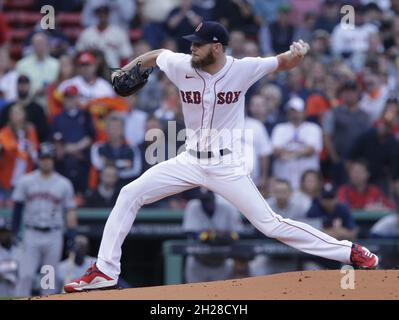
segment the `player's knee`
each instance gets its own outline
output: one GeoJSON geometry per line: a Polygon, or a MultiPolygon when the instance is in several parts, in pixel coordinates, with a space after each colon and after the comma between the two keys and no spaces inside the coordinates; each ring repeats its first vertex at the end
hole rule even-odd
{"type": "Polygon", "coordinates": [[[125,205],[131,205],[132,201],[134,202],[135,206],[141,207],[144,203],[144,200],[142,196],[142,192],[141,192],[139,187],[132,183],[125,186],[121,189],[118,198],[117,202],[118,201],[125,203],[127,204],[125,205]]]}
{"type": "Polygon", "coordinates": [[[129,184],[125,186],[120,190],[119,197],[120,198],[124,200],[131,200],[137,197],[137,194],[138,188],[131,184],[129,184]]]}
{"type": "Polygon", "coordinates": [[[277,219],[275,217],[271,216],[270,218],[258,219],[253,219],[251,220],[251,224],[257,229],[270,238],[275,238],[279,236],[280,235],[278,230],[281,222],[277,219]]]}

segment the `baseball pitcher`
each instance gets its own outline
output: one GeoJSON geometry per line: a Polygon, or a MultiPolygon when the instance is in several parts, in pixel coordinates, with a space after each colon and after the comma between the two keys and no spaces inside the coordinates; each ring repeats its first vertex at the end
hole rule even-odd
{"type": "Polygon", "coordinates": [[[179,89],[187,135],[186,142],[186,150],[174,158],[156,165],[149,169],[139,178],[123,187],[105,226],[97,260],[82,277],[64,286],[65,292],[72,292],[103,288],[110,288],[116,285],[120,272],[121,246],[130,230],[140,207],[168,196],[194,187],[201,186],[221,195],[235,206],[259,231],[268,236],[307,253],[353,265],[360,268],[375,268],[378,263],[378,257],[362,246],[346,241],[339,241],[305,224],[284,218],[272,211],[250,178],[242,152],[240,135],[235,133],[244,131],[244,101],[247,90],[257,81],[269,73],[291,69],[300,64],[309,49],[309,45],[301,40],[292,44],[289,51],[272,57],[236,59],[224,53],[229,39],[228,31],[219,23],[207,21],[200,24],[193,34],[183,37],[191,43],[191,55],[176,53],[163,49],[147,52],[112,74],[112,80],[115,91],[122,96],[132,94],[144,86],[149,75],[148,68],[158,66],[179,89]]]}

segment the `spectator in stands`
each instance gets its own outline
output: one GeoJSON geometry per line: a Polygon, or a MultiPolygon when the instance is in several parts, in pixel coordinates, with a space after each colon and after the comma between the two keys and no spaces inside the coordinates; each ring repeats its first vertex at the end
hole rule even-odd
{"type": "Polygon", "coordinates": [[[252,6],[252,11],[258,24],[266,25],[275,22],[277,19],[279,8],[284,5],[287,6],[289,1],[285,0],[270,0],[266,2],[262,0],[255,0],[251,2],[252,6]]]}
{"type": "Polygon", "coordinates": [[[261,122],[253,117],[246,116],[244,126],[245,132],[242,138],[242,144],[244,147],[244,153],[246,157],[247,165],[251,170],[251,177],[257,187],[262,194],[267,194],[268,179],[270,158],[272,153],[272,146],[269,135],[261,122]]]}
{"type": "Polygon", "coordinates": [[[102,208],[112,208],[115,203],[120,190],[118,169],[114,165],[108,164],[103,168],[100,174],[99,181],[95,190],[90,190],[86,193],[85,198],[84,205],[85,207],[102,208]]]}
{"type": "Polygon", "coordinates": [[[42,107],[32,100],[30,79],[24,75],[19,75],[17,81],[17,99],[4,107],[0,114],[0,128],[2,128],[8,124],[10,111],[12,106],[16,104],[23,106],[26,114],[26,120],[30,122],[33,125],[38,136],[39,141],[42,142],[48,138],[49,130],[46,116],[42,107]]]}
{"type": "Polygon", "coordinates": [[[203,21],[214,20],[214,9],[216,4],[216,0],[193,0],[193,4],[197,6],[199,8],[200,12],[200,16],[201,16],[203,21]]]}
{"type": "Polygon", "coordinates": [[[270,35],[271,47],[274,53],[277,54],[284,52],[288,50],[290,45],[294,39],[294,26],[289,22],[290,7],[287,5],[281,4],[278,10],[278,17],[276,21],[271,23],[268,28],[270,35]]]}
{"type": "Polygon", "coordinates": [[[323,231],[328,234],[337,239],[344,240],[342,239],[353,240],[357,237],[357,227],[349,209],[346,205],[342,204],[337,201],[336,191],[331,184],[325,184],[321,192],[320,198],[315,200],[312,205],[307,214],[308,218],[322,218],[323,224],[323,231]]]}
{"type": "Polygon", "coordinates": [[[321,9],[322,1],[316,0],[305,0],[299,1],[293,0],[289,0],[289,4],[291,11],[290,20],[298,27],[306,25],[306,21],[309,13],[312,13],[316,19],[320,13],[321,9]]]}
{"type": "Polygon", "coordinates": [[[252,37],[256,37],[258,30],[258,26],[251,8],[250,1],[244,0],[217,0],[214,9],[214,15],[215,19],[222,23],[230,30],[241,30],[247,35],[252,37]]]}
{"type": "Polygon", "coordinates": [[[89,241],[87,237],[82,235],[77,235],[75,239],[75,243],[74,247],[69,254],[67,258],[59,263],[57,270],[56,277],[58,292],[62,293],[61,292],[64,284],[67,283],[86,270],[96,259],[88,255],[90,250],[89,249],[89,241]]]}
{"type": "Polygon", "coordinates": [[[46,111],[45,98],[46,88],[48,84],[54,81],[57,77],[59,70],[59,61],[49,55],[49,46],[47,34],[40,32],[35,34],[32,38],[33,53],[18,61],[16,68],[19,74],[25,74],[31,79],[31,89],[34,97],[42,106],[46,111]]]}
{"type": "MultiPolygon", "coordinates": [[[[294,20],[297,24],[293,37],[296,42],[300,39],[308,43],[310,43],[313,37],[313,34],[316,21],[317,17],[316,13],[312,11],[310,11],[305,13],[304,17],[304,21],[303,25],[298,24],[301,22],[294,20]]],[[[297,15],[297,12],[295,12],[295,15],[297,15]]]]}
{"type": "MultiPolygon", "coordinates": [[[[61,30],[56,22],[55,28],[42,29],[41,21],[39,21],[34,27],[32,31],[23,42],[23,55],[31,54],[34,50],[33,43],[32,44],[34,35],[38,33],[42,33],[46,35],[48,40],[48,47],[49,53],[52,57],[57,58],[65,54],[71,54],[72,50],[71,44],[68,38],[61,30]]],[[[58,11],[55,11],[56,15],[58,11]]],[[[57,22],[57,16],[55,18],[57,22]]]]}
{"type": "Polygon", "coordinates": [[[34,127],[26,121],[26,113],[24,108],[21,104],[15,103],[10,109],[10,115],[8,124],[0,130],[0,189],[5,193],[5,197],[7,198],[15,185],[24,174],[32,170],[34,162],[37,158],[38,140],[34,127]]]}
{"type": "Polygon", "coordinates": [[[359,136],[355,141],[349,153],[349,160],[363,159],[366,160],[369,166],[370,174],[370,182],[380,187],[387,194],[390,190],[391,181],[398,179],[399,159],[399,143],[396,139],[392,131],[397,124],[398,111],[397,106],[390,108],[388,103],[380,118],[376,123],[375,127],[371,128],[359,136]]]}
{"type": "Polygon", "coordinates": [[[244,41],[244,48],[243,46],[244,56],[247,57],[259,57],[261,56],[259,47],[257,43],[255,41],[251,40],[246,40],[248,41],[244,41]]]}
{"type": "Polygon", "coordinates": [[[369,68],[365,68],[363,76],[363,82],[365,89],[363,94],[359,102],[359,108],[368,114],[371,122],[373,122],[380,118],[384,108],[389,96],[389,92],[388,87],[384,84],[383,77],[379,74],[373,71],[369,68]]]}
{"type": "Polygon", "coordinates": [[[54,117],[63,111],[62,98],[62,93],[57,90],[59,85],[64,81],[71,78],[75,75],[75,68],[73,58],[69,55],[62,55],[59,59],[60,66],[58,75],[56,80],[48,85],[47,90],[47,113],[49,122],[51,123],[54,117]]]}
{"type": "Polygon", "coordinates": [[[145,124],[149,114],[141,110],[137,109],[137,99],[138,101],[137,95],[131,95],[125,98],[129,107],[129,111],[125,119],[125,137],[128,144],[132,147],[140,145],[144,141],[145,131],[145,124]]]}
{"type": "Polygon", "coordinates": [[[360,5],[356,11],[356,15],[354,15],[354,21],[355,23],[352,28],[346,28],[347,23],[340,23],[336,25],[331,35],[331,48],[332,52],[335,57],[348,60],[347,62],[356,70],[361,70],[365,62],[369,44],[369,36],[373,33],[378,33],[378,28],[374,24],[365,22],[363,18],[364,11],[360,5]]]}
{"type": "Polygon", "coordinates": [[[307,69],[308,73],[305,80],[305,87],[309,89],[310,92],[322,92],[325,88],[326,75],[328,74],[327,70],[327,66],[322,63],[321,61],[315,60],[313,60],[311,65],[309,69],[307,69]]]}
{"type": "Polygon", "coordinates": [[[101,3],[93,8],[98,19],[98,23],[94,26],[90,26],[81,33],[76,43],[76,49],[79,51],[91,50],[96,49],[100,50],[104,53],[105,59],[109,67],[116,68],[126,64],[133,54],[133,52],[127,31],[115,25],[109,23],[110,5],[107,3],[101,3]]]}
{"type": "Polygon", "coordinates": [[[226,51],[227,53],[228,54],[236,58],[240,59],[246,56],[244,50],[244,46],[246,41],[245,34],[243,31],[239,30],[234,30],[230,32],[229,42],[229,46],[226,51]]]}
{"type": "MultiPolygon", "coordinates": [[[[295,68],[287,71],[287,76],[286,83],[282,87],[282,91],[283,95],[282,100],[283,104],[281,104],[286,106],[287,101],[293,96],[297,96],[306,101],[310,93],[309,89],[305,87],[305,82],[306,76],[305,69],[301,68],[295,68]]],[[[286,112],[287,110],[283,108],[282,112],[286,112]]]]}
{"type": "MultiPolygon", "coordinates": [[[[155,69],[152,74],[149,78],[147,84],[136,94],[138,98],[138,106],[143,110],[150,113],[154,112],[159,106],[159,102],[162,98],[162,84],[161,77],[165,77],[159,70],[155,69]]],[[[134,44],[134,57],[136,58],[141,55],[151,50],[149,43],[144,40],[142,40],[134,44]]],[[[176,40],[167,37],[163,43],[162,48],[168,49],[174,52],[178,52],[176,40]]]]}
{"type": "Polygon", "coordinates": [[[304,197],[298,197],[293,191],[289,181],[281,179],[274,179],[272,183],[271,192],[271,197],[267,199],[267,201],[272,210],[285,218],[301,221],[311,222],[311,225],[317,228],[320,227],[316,220],[309,220],[307,217],[307,213],[311,206],[312,202],[311,200],[304,197]]]}
{"type": "Polygon", "coordinates": [[[180,4],[180,0],[166,0],[162,1],[156,0],[147,0],[137,4],[139,4],[139,14],[142,21],[143,38],[149,43],[152,49],[159,48],[161,43],[167,36],[167,31],[165,27],[165,21],[171,10],[180,4]]]}
{"type": "Polygon", "coordinates": [[[357,84],[352,81],[347,81],[341,85],[338,92],[338,96],[342,99],[342,105],[332,109],[325,113],[322,122],[324,137],[324,142],[331,160],[331,177],[336,185],[338,186],[346,182],[347,177],[344,165],[349,155],[350,149],[356,139],[370,127],[369,119],[366,113],[358,108],[358,100],[359,96],[357,84]]]}
{"type": "Polygon", "coordinates": [[[300,178],[305,171],[309,169],[319,170],[319,154],[322,149],[322,133],[321,129],[318,125],[305,120],[304,105],[304,101],[298,97],[294,97],[288,101],[287,105],[289,122],[279,124],[273,129],[272,136],[273,154],[275,158],[273,165],[273,175],[278,178],[288,180],[292,186],[294,190],[299,189],[300,178]]]}
{"type": "Polygon", "coordinates": [[[331,34],[336,25],[340,22],[340,7],[339,3],[335,0],[325,0],[322,5],[321,12],[317,19],[315,27],[315,30],[319,29],[324,30],[331,34]]]}
{"type": "Polygon", "coordinates": [[[57,169],[61,174],[70,179],[74,187],[75,191],[81,195],[86,191],[90,164],[90,148],[95,136],[95,131],[92,119],[89,113],[80,109],[79,100],[79,92],[76,86],[71,85],[65,88],[63,92],[63,101],[64,111],[55,117],[52,126],[53,139],[55,140],[57,155],[57,169]]]}
{"type": "Polygon", "coordinates": [[[100,6],[104,6],[105,5],[109,6],[109,23],[113,25],[117,25],[121,27],[126,30],[128,30],[131,21],[136,13],[136,0],[131,0],[127,1],[123,0],[115,0],[111,1],[101,0],[86,0],[84,3],[84,7],[81,16],[81,25],[84,27],[91,27],[96,25],[98,21],[98,17],[96,13],[96,9],[100,6]]]}
{"type": "Polygon", "coordinates": [[[387,211],[394,209],[394,205],[377,186],[369,183],[369,179],[370,175],[365,161],[357,160],[350,163],[348,173],[349,171],[349,183],[341,186],[338,190],[338,200],[354,210],[377,211],[387,211]]]}
{"type": "MultiPolygon", "coordinates": [[[[208,244],[229,243],[237,239],[236,233],[240,231],[243,227],[241,218],[236,208],[219,200],[211,191],[201,189],[198,199],[189,201],[184,212],[183,223],[183,229],[187,234],[190,239],[208,244]]],[[[227,279],[231,277],[233,272],[233,261],[222,256],[208,255],[190,255],[186,257],[185,270],[185,279],[187,283],[221,280],[227,279]]]]}
{"type": "Polygon", "coordinates": [[[78,75],[62,82],[59,86],[58,89],[59,92],[64,92],[65,88],[72,85],[76,86],[79,90],[80,102],[83,104],[88,102],[89,100],[98,98],[107,97],[111,97],[115,95],[114,91],[110,83],[96,75],[97,69],[97,63],[95,58],[93,54],[89,52],[83,52],[78,55],[77,59],[78,71],[78,75]]]}
{"type": "MultiPolygon", "coordinates": [[[[306,110],[307,120],[315,122],[320,125],[322,124],[322,120],[326,112],[330,110],[333,106],[334,107],[340,104],[336,96],[338,82],[337,77],[331,74],[324,74],[322,78],[320,76],[316,77],[311,76],[307,78],[307,85],[309,86],[314,85],[314,87],[306,100],[306,110]]],[[[322,68],[316,68],[321,72],[327,72],[324,67],[322,68]]]]}
{"type": "Polygon", "coordinates": [[[149,116],[146,120],[145,129],[145,138],[143,142],[138,146],[141,155],[142,169],[141,173],[145,172],[154,165],[167,159],[167,145],[163,141],[165,136],[163,128],[161,122],[157,118],[153,116],[149,116]]]}
{"type": "Polygon", "coordinates": [[[104,142],[100,142],[93,144],[91,150],[91,161],[93,166],[99,171],[103,170],[106,164],[110,163],[118,167],[119,177],[123,186],[132,181],[140,175],[142,166],[141,161],[141,157],[139,149],[136,147],[131,148],[126,142],[124,136],[124,119],[121,114],[111,113],[108,117],[106,125],[107,140],[104,142]]]}
{"type": "Polygon", "coordinates": [[[184,53],[190,53],[190,43],[181,37],[188,34],[200,24],[203,19],[201,16],[202,9],[194,4],[192,0],[182,0],[180,5],[172,10],[167,17],[166,22],[168,28],[169,34],[177,39],[178,51],[184,53]]]}
{"type": "Polygon", "coordinates": [[[295,195],[296,197],[307,199],[303,201],[308,201],[312,202],[320,196],[321,189],[323,184],[323,179],[320,171],[309,169],[304,172],[301,177],[300,186],[299,190],[298,190],[295,195]]]}
{"type": "Polygon", "coordinates": [[[162,100],[161,100],[159,108],[155,111],[154,115],[160,120],[165,122],[175,120],[177,110],[180,106],[180,98],[178,89],[169,81],[163,89],[162,100]]]}
{"type": "Polygon", "coordinates": [[[16,100],[17,96],[17,81],[18,75],[14,68],[12,67],[9,54],[8,48],[0,48],[0,102],[0,113],[5,104],[10,102],[16,100]]]}
{"type": "Polygon", "coordinates": [[[18,271],[17,248],[13,242],[11,225],[7,219],[3,217],[0,217],[0,297],[9,298],[15,296],[15,288],[17,281],[18,275],[18,271]]]}
{"type": "Polygon", "coordinates": [[[257,103],[250,108],[253,116],[262,122],[265,126],[269,134],[270,135],[277,124],[286,120],[281,110],[282,96],[282,92],[280,87],[274,84],[267,84],[259,89],[260,96],[264,99],[256,99],[257,103]]]}
{"type": "MultiPolygon", "coordinates": [[[[388,99],[385,107],[383,113],[383,118],[387,118],[391,123],[392,121],[391,133],[395,136],[396,140],[398,140],[399,142],[399,100],[396,98],[394,98],[393,97],[388,99]]],[[[374,125],[378,125],[379,120],[378,122],[374,125]]]]}
{"type": "Polygon", "coordinates": [[[325,64],[327,64],[331,61],[330,46],[329,48],[330,35],[327,31],[320,29],[313,31],[312,37],[309,43],[310,43],[311,49],[312,47],[311,53],[315,58],[317,60],[321,61],[325,64]]]}

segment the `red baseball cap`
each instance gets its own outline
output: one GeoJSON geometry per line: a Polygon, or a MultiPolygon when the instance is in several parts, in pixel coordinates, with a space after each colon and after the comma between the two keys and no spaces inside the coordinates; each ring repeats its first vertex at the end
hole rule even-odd
{"type": "Polygon", "coordinates": [[[88,52],[84,52],[79,55],[77,60],[77,64],[82,65],[87,65],[94,64],[96,61],[96,59],[92,53],[88,52]]]}
{"type": "Polygon", "coordinates": [[[78,95],[79,93],[78,88],[74,85],[70,85],[66,87],[63,91],[64,98],[65,97],[73,97],[78,95]]]}

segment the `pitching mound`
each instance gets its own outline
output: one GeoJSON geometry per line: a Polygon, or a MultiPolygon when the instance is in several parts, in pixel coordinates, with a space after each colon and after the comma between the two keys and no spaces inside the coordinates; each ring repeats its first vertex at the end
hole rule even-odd
{"type": "Polygon", "coordinates": [[[40,299],[103,299],[170,300],[228,300],[301,299],[393,299],[399,299],[399,270],[355,271],[355,289],[341,289],[341,280],[345,275],[338,270],[331,271],[315,271],[284,273],[275,275],[240,279],[193,284],[160,286],[119,290],[85,292],[73,294],[56,295],[45,297],[32,298],[33,300],[40,299]]]}

